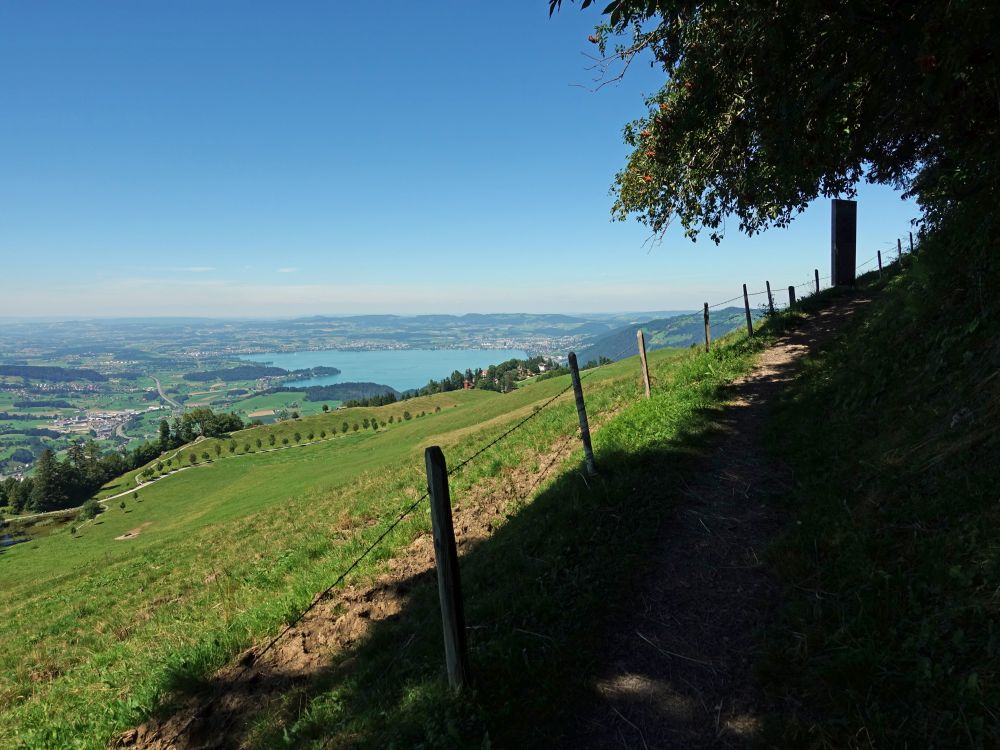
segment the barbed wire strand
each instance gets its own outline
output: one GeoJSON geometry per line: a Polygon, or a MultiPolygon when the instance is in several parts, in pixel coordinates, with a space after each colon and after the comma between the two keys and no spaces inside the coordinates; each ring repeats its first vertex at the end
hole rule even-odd
{"type": "MultiPolygon", "coordinates": [[[[425,500],[430,496],[426,491],[422,496],[409,505],[341,574],[289,623],[284,626],[261,650],[253,654],[243,667],[229,683],[236,683],[293,628],[340,584],[361,562],[369,554],[425,500]]],[[[172,745],[190,726],[201,715],[205,714],[225,692],[220,688],[204,706],[190,717],[172,737],[167,745],[172,745]]]]}
{"type": "Polygon", "coordinates": [[[572,381],[567,387],[547,400],[539,407],[519,422],[501,434],[489,443],[481,448],[448,471],[449,476],[460,470],[465,466],[488,450],[542,412],[548,406],[557,399],[573,388],[572,381]]]}

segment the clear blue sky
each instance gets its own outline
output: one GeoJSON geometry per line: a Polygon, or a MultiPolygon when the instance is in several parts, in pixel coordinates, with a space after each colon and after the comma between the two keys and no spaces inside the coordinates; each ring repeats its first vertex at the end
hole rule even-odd
{"type": "MultiPolygon", "coordinates": [[[[273,316],[375,312],[595,311],[691,308],[735,294],[743,281],[785,287],[829,266],[829,206],[822,200],[787,229],[747,240],[733,228],[720,248],[705,239],[693,245],[675,234],[651,249],[644,227],[610,221],[608,188],[626,153],[620,137],[622,125],[642,113],[641,96],[660,87],[661,74],[636,65],[622,84],[593,91],[587,37],[600,15],[571,5],[549,20],[546,0],[353,3],[327,2],[59,2],[11,0],[0,5],[0,257],[3,271],[0,315],[168,315],[273,316]]],[[[886,189],[864,188],[859,206],[859,260],[905,233],[917,209],[886,189]]]]}

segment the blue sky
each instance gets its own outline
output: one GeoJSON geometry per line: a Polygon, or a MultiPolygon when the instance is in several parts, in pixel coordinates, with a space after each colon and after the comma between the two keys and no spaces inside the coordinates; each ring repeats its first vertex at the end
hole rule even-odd
{"type": "MultiPolygon", "coordinates": [[[[543,312],[684,309],[735,295],[743,281],[783,288],[829,266],[829,205],[821,200],[787,229],[748,239],[732,230],[719,248],[705,238],[694,245],[674,233],[652,248],[642,225],[610,221],[608,187],[626,155],[620,128],[642,112],[642,95],[657,90],[662,76],[647,66],[635,66],[622,83],[594,90],[587,37],[600,15],[571,5],[549,20],[545,0],[486,3],[450,0],[429,3],[241,2],[59,2],[11,0],[0,5],[0,259],[3,276],[0,315],[156,315],[279,316],[311,314],[531,311],[543,312]]],[[[886,189],[865,187],[859,201],[859,260],[903,236],[917,208],[886,189]]]]}

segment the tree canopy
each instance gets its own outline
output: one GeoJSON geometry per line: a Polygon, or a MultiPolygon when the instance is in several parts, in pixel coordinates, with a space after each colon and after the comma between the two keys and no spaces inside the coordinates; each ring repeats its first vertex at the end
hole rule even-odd
{"type": "MultiPolygon", "coordinates": [[[[638,56],[647,55],[665,72],[665,86],[646,101],[647,113],[625,127],[624,139],[632,149],[626,167],[615,176],[613,213],[619,220],[635,215],[660,236],[675,217],[692,240],[704,229],[718,242],[727,216],[737,217],[740,229],[750,234],[787,223],[815,197],[852,197],[860,180],[890,185],[915,196],[932,225],[969,198],[979,206],[996,206],[1000,123],[1000,81],[997,42],[1000,37],[1000,4],[987,0],[958,2],[875,0],[696,2],[692,0],[616,0],[604,9],[605,20],[590,39],[600,50],[605,78],[619,77],[638,56]]],[[[560,8],[563,0],[549,0],[550,13],[560,8]]]]}

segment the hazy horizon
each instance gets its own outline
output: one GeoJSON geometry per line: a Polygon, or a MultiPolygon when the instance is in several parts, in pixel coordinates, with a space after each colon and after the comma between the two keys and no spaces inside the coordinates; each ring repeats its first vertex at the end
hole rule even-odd
{"type": "Polygon", "coordinates": [[[700,311],[694,308],[676,308],[667,310],[626,310],[541,312],[527,310],[453,313],[437,312],[407,314],[390,312],[352,313],[321,313],[306,315],[241,316],[167,315],[154,316],[150,315],[32,316],[8,316],[0,315],[0,322],[67,322],[161,321],[217,321],[221,322],[288,321],[323,318],[395,317],[399,318],[448,317],[519,315],[540,316],[546,315],[600,319],[607,317],[630,315],[667,315],[683,314],[700,311]]]}

